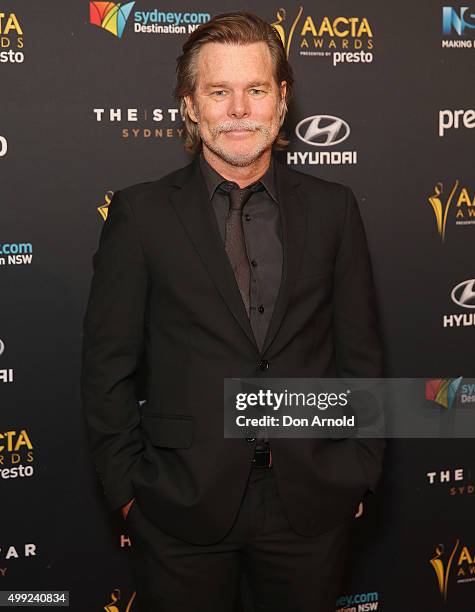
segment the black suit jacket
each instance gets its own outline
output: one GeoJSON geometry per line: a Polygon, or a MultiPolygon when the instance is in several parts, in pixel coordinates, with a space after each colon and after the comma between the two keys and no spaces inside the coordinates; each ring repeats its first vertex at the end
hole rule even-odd
{"type": "MultiPolygon", "coordinates": [[[[118,509],[133,497],[149,520],[168,533],[194,543],[210,543],[219,540],[230,527],[237,512],[249,473],[255,444],[223,437],[223,379],[235,377],[381,377],[382,359],[377,327],[374,291],[365,233],[357,205],[351,189],[292,170],[276,161],[276,178],[281,210],[284,256],[282,282],[262,351],[258,349],[219,231],[196,158],[191,164],[156,181],[131,186],[114,194],[93,261],[94,272],[84,325],[81,383],[84,410],[93,459],[111,509],[118,509]],[[142,396],[137,395],[137,376],[144,372],[142,396]],[[258,366],[264,359],[269,364],[265,371],[258,366]],[[138,399],[148,400],[140,408],[138,399]]],[[[304,535],[317,535],[352,517],[365,493],[374,490],[382,470],[383,440],[325,439],[279,439],[271,440],[275,476],[289,520],[294,530],[304,535]]]]}

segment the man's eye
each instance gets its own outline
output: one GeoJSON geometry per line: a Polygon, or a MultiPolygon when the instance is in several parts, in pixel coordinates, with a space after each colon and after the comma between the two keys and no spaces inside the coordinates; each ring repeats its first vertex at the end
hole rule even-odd
{"type": "Polygon", "coordinates": [[[223,96],[225,93],[225,91],[223,90],[217,90],[213,92],[213,95],[217,97],[223,97],[223,96]]]}
{"type": "Polygon", "coordinates": [[[251,91],[252,95],[259,95],[263,93],[265,91],[257,88],[253,88],[249,91],[251,91]]]}

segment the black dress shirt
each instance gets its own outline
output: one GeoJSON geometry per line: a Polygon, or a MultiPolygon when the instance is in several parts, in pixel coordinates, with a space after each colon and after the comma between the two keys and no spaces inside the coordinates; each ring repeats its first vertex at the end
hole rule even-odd
{"type": "MultiPolygon", "coordinates": [[[[243,211],[243,230],[251,272],[250,295],[250,322],[259,350],[261,350],[271,318],[281,281],[283,252],[282,245],[282,234],[279,205],[274,172],[274,163],[271,155],[271,161],[264,175],[259,180],[265,189],[253,193],[245,204],[243,211]]],[[[208,190],[210,201],[214,209],[221,237],[224,244],[225,232],[225,223],[229,210],[229,196],[217,189],[220,184],[227,181],[207,162],[201,150],[199,158],[200,166],[208,190]]],[[[264,437],[258,437],[257,442],[258,447],[268,440],[264,437]]]]}

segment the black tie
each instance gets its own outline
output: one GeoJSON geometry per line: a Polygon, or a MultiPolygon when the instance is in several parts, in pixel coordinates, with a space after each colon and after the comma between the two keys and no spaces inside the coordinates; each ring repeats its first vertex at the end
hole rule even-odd
{"type": "Polygon", "coordinates": [[[250,280],[251,270],[247,253],[242,221],[242,212],[245,204],[251,196],[253,192],[262,190],[264,188],[261,182],[257,182],[241,190],[235,182],[227,181],[220,185],[220,189],[228,194],[230,202],[229,212],[225,224],[225,248],[231,264],[246,310],[248,317],[250,316],[250,280]]]}

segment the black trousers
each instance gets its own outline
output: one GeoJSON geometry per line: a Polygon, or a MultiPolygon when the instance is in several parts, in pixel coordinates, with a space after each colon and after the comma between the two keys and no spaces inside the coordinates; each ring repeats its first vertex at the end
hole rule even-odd
{"type": "Polygon", "coordinates": [[[238,514],[230,531],[220,542],[210,545],[197,545],[180,540],[161,531],[147,519],[135,501],[125,521],[132,541],[131,560],[137,595],[134,604],[134,611],[143,612],[247,612],[334,612],[336,600],[340,591],[353,520],[315,537],[303,537],[292,530],[285,515],[272,469],[251,469],[246,490],[238,514]],[[241,578],[243,571],[246,575],[253,601],[253,608],[241,603],[241,578]]]}

